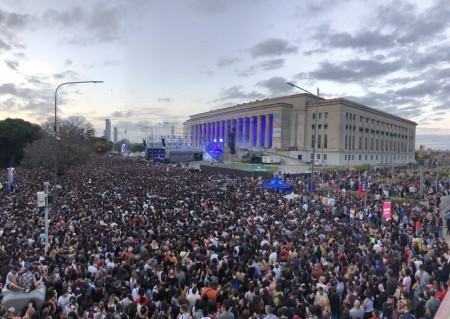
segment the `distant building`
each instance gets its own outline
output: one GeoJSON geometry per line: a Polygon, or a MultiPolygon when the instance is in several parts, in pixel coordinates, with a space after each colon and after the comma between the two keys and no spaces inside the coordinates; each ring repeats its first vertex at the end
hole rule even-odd
{"type": "Polygon", "coordinates": [[[111,142],[111,121],[108,119],[106,119],[105,122],[105,136],[106,140],[108,143],[111,142]]]}
{"type": "Polygon", "coordinates": [[[234,144],[236,149],[281,151],[291,157],[306,161],[313,160],[313,149],[315,144],[315,160],[324,160],[329,165],[351,166],[365,164],[403,164],[415,161],[416,123],[412,121],[342,98],[329,99],[317,98],[308,94],[298,94],[288,96],[255,101],[193,115],[183,124],[188,145],[194,148],[201,148],[204,142],[223,139],[225,148],[234,144]]]}
{"type": "Polygon", "coordinates": [[[114,143],[117,143],[118,141],[118,131],[117,127],[114,127],[114,143]]]}

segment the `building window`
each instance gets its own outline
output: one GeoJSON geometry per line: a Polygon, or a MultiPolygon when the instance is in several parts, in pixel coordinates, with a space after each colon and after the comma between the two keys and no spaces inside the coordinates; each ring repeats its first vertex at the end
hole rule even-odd
{"type": "Polygon", "coordinates": [[[325,112],[324,114],[324,118],[328,118],[328,112],[325,112]]]}
{"type": "Polygon", "coordinates": [[[371,154],[370,159],[373,160],[373,155],[372,156],[371,154]]]}
{"type": "Polygon", "coordinates": [[[350,114],[346,113],[346,117],[348,120],[348,115],[350,114]]]}
{"type": "Polygon", "coordinates": [[[328,143],[327,138],[327,134],[324,134],[324,148],[327,148],[327,141],[328,143]]]}
{"type": "Polygon", "coordinates": [[[347,135],[345,135],[345,141],[344,145],[345,143],[344,148],[347,149],[347,135]]]}
{"type": "Polygon", "coordinates": [[[359,159],[361,162],[362,158],[362,155],[359,155],[359,159]]]}
{"type": "Polygon", "coordinates": [[[363,118],[364,117],[360,116],[360,122],[363,122],[363,118]]]}
{"type": "Polygon", "coordinates": [[[326,122],[324,125],[324,129],[327,129],[328,128],[328,124],[326,122]]]}
{"type": "Polygon", "coordinates": [[[365,141],[365,150],[368,150],[368,139],[366,136],[365,141]]]}
{"type": "Polygon", "coordinates": [[[327,154],[324,154],[323,159],[326,160],[327,160],[327,154]]]}
{"type": "Polygon", "coordinates": [[[312,161],[313,159],[313,154],[311,152],[311,156],[310,157],[312,161]]]}
{"type": "Polygon", "coordinates": [[[368,155],[365,155],[365,160],[369,159],[368,158],[368,155]]]}
{"type": "Polygon", "coordinates": [[[379,146],[379,142],[377,138],[376,141],[374,142],[376,142],[375,146],[375,150],[378,151],[379,146]]]}
{"type": "Polygon", "coordinates": [[[314,119],[316,118],[316,114],[314,112],[312,115],[313,120],[314,119]]]}
{"type": "Polygon", "coordinates": [[[362,139],[361,135],[358,139],[358,149],[361,150],[362,148],[362,139]]]}
{"type": "Polygon", "coordinates": [[[321,135],[318,135],[318,148],[321,148],[321,135]]]}
{"type": "Polygon", "coordinates": [[[322,117],[322,113],[320,112],[318,116],[319,119],[323,118],[322,117]]]}
{"type": "Polygon", "coordinates": [[[376,160],[378,160],[378,155],[376,155],[376,160]]]}
{"type": "Polygon", "coordinates": [[[354,155],[352,155],[352,160],[354,160],[354,155]]]}
{"type": "Polygon", "coordinates": [[[353,136],[352,139],[352,149],[355,149],[355,136],[353,136]]]}
{"type": "Polygon", "coordinates": [[[315,136],[313,133],[311,143],[311,148],[314,148],[315,140],[315,136]]]}
{"type": "Polygon", "coordinates": [[[318,124],[318,129],[321,129],[322,127],[322,125],[320,124],[318,124]]]}
{"type": "Polygon", "coordinates": [[[371,138],[370,145],[370,150],[373,151],[373,145],[374,147],[373,138],[371,138]]]}
{"type": "Polygon", "coordinates": [[[357,115],[353,114],[353,120],[355,120],[356,116],[357,115]]]}
{"type": "Polygon", "coordinates": [[[365,123],[368,123],[369,119],[367,118],[365,118],[365,123]]]}
{"type": "Polygon", "coordinates": [[[320,159],[320,153],[317,153],[317,159],[320,159]]]}
{"type": "Polygon", "coordinates": [[[345,155],[344,158],[344,160],[347,160],[347,155],[345,155]]]}

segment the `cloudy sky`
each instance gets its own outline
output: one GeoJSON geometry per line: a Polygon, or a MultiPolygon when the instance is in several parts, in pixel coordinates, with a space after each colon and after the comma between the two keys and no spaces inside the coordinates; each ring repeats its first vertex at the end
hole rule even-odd
{"type": "MultiPolygon", "coordinates": [[[[110,118],[123,137],[125,128],[129,139],[139,140],[144,134],[139,126],[157,126],[158,122],[182,123],[189,115],[257,99],[300,93],[284,83],[290,81],[313,92],[319,87],[322,96],[327,98],[342,97],[413,120],[418,123],[416,141],[435,148],[450,149],[450,2],[446,0],[283,0],[138,0],[118,1],[3,0],[0,10],[0,119],[16,116],[39,124],[53,115],[55,87],[69,81],[104,80],[104,84],[85,84],[65,86],[58,91],[58,111],[61,116],[83,115],[94,124],[98,136],[103,134],[105,118],[110,118]]],[[[177,126],[176,132],[181,135],[181,126],[177,126]]]]}

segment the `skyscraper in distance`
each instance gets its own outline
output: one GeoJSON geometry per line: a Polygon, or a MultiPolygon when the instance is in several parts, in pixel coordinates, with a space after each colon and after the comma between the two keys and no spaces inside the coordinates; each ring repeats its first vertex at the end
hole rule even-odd
{"type": "Polygon", "coordinates": [[[117,127],[114,127],[114,143],[117,143],[118,141],[118,131],[117,127]]]}
{"type": "Polygon", "coordinates": [[[106,140],[108,143],[111,142],[111,121],[108,119],[106,119],[105,122],[105,136],[106,140]]]}

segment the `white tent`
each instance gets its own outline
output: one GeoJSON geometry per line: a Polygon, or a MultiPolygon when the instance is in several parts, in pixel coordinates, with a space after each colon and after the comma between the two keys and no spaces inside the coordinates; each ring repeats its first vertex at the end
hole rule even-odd
{"type": "Polygon", "coordinates": [[[297,194],[296,194],[292,192],[293,193],[291,193],[283,197],[287,199],[290,201],[292,201],[292,200],[297,198],[301,196],[297,194]]]}

